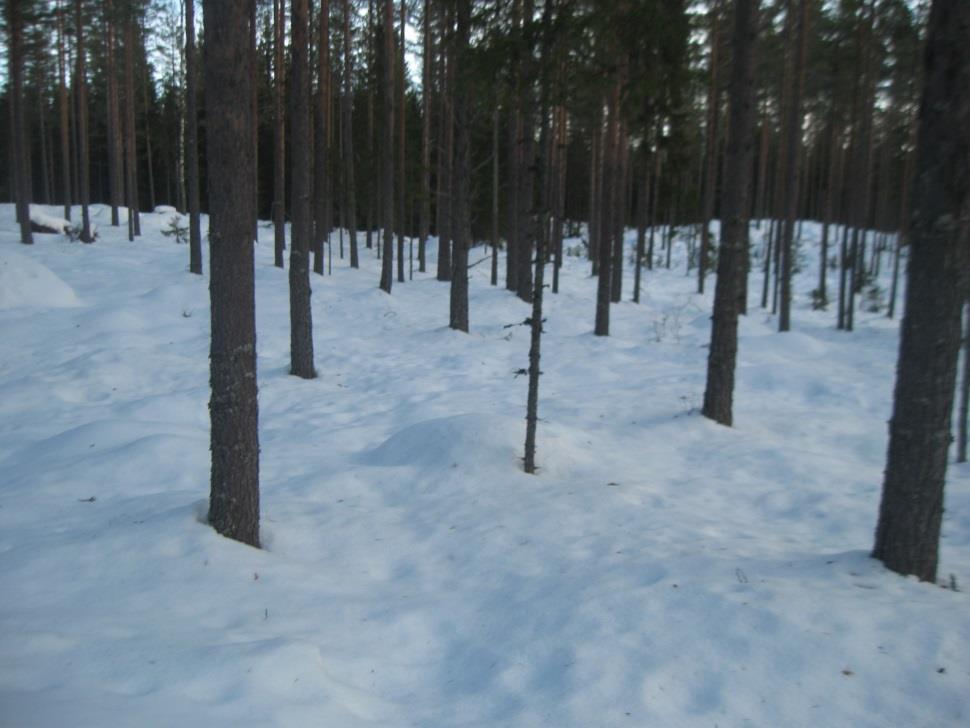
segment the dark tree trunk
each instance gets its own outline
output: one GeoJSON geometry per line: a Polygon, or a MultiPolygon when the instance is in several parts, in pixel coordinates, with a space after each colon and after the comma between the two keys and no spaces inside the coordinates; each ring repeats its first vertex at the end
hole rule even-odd
{"type": "Polygon", "coordinates": [[[88,107],[84,39],[83,0],[75,0],[75,43],[76,65],[75,73],[76,95],[76,118],[78,143],[76,145],[79,157],[78,170],[78,198],[82,213],[81,241],[87,243],[93,242],[90,223],[89,207],[90,197],[90,166],[88,128],[88,107]]]}
{"type": "Polygon", "coordinates": [[[291,352],[291,374],[306,379],[314,378],[311,296],[309,277],[309,254],[311,230],[310,186],[311,182],[310,156],[306,151],[311,148],[308,0],[291,0],[291,45],[290,100],[291,144],[298,153],[292,154],[291,171],[291,201],[292,217],[289,265],[291,352]]]}
{"type": "Polygon", "coordinates": [[[205,85],[207,120],[207,159],[209,164],[211,343],[210,353],[211,482],[209,521],[220,534],[259,547],[258,431],[252,217],[254,169],[250,96],[256,66],[249,41],[251,0],[223,0],[204,4],[205,52],[205,85]]]}
{"type": "Polygon", "coordinates": [[[498,276],[499,217],[499,156],[500,148],[499,143],[500,109],[498,99],[493,110],[492,127],[492,174],[491,239],[492,247],[490,281],[490,285],[497,286],[498,276]]]}
{"type": "Polygon", "coordinates": [[[795,16],[795,0],[789,0],[789,22],[792,28],[790,35],[796,46],[790,50],[795,54],[791,77],[791,98],[787,107],[786,142],[787,178],[785,182],[784,205],[785,218],[782,230],[782,239],[779,247],[781,267],[781,282],[779,317],[779,331],[789,331],[791,324],[792,280],[793,270],[793,236],[798,209],[799,189],[799,172],[801,157],[802,101],[807,41],[808,0],[797,0],[798,8],[795,16]]]}
{"type": "Polygon", "coordinates": [[[383,97],[385,111],[383,129],[383,141],[381,150],[382,164],[381,176],[383,215],[383,253],[381,273],[380,288],[390,295],[392,289],[393,277],[394,211],[394,159],[393,155],[395,106],[394,79],[394,26],[393,22],[394,8],[393,0],[383,0],[384,9],[383,18],[384,43],[383,64],[383,97]]]}
{"type": "Polygon", "coordinates": [[[14,0],[8,0],[6,8],[9,43],[9,66],[12,93],[8,95],[8,101],[12,103],[13,119],[13,160],[16,194],[16,212],[20,230],[20,242],[28,245],[33,243],[30,216],[31,184],[28,163],[28,156],[30,147],[25,117],[23,28],[22,5],[14,0]]]}
{"type": "Polygon", "coordinates": [[[197,83],[195,39],[195,27],[194,0],[186,0],[186,71],[187,75],[186,92],[186,109],[187,113],[186,128],[186,161],[189,226],[190,272],[202,275],[202,249],[200,207],[198,140],[197,83]]]}
{"type": "Polygon", "coordinates": [[[451,246],[453,235],[453,206],[451,178],[453,163],[454,130],[451,100],[453,84],[453,64],[446,51],[449,41],[447,36],[452,25],[452,15],[449,6],[441,12],[442,28],[440,42],[441,48],[439,70],[441,80],[439,128],[438,191],[438,246],[437,281],[449,281],[452,272],[451,255],[451,246]]]}
{"type": "Polygon", "coordinates": [[[123,138],[120,111],[116,58],[116,17],[111,0],[105,0],[104,7],[106,26],[105,31],[107,90],[107,157],[109,172],[109,200],[111,208],[111,226],[119,226],[119,207],[124,204],[124,180],[123,165],[124,159],[123,138]]]}
{"type": "Polygon", "coordinates": [[[962,0],[934,0],[930,13],[925,54],[925,80],[919,116],[916,174],[914,178],[908,278],[886,469],[873,555],[891,570],[930,582],[936,579],[952,408],[961,331],[961,310],[965,302],[968,256],[967,215],[970,203],[970,141],[966,131],[970,126],[970,64],[970,4],[962,0]]]}
{"type": "Polygon", "coordinates": [[[353,135],[353,94],[352,85],[353,59],[351,46],[352,42],[350,19],[352,8],[349,0],[344,0],[343,32],[344,36],[344,86],[341,106],[343,113],[344,124],[343,137],[344,147],[345,191],[347,204],[346,221],[348,231],[350,254],[350,264],[352,268],[359,268],[359,262],[357,240],[357,222],[355,169],[353,135]]]}
{"type": "Polygon", "coordinates": [[[329,166],[330,162],[329,146],[330,128],[330,49],[329,30],[330,4],[329,0],[322,0],[319,17],[318,56],[318,83],[315,108],[314,181],[314,222],[313,249],[313,271],[322,276],[324,272],[324,244],[329,238],[331,227],[329,212],[330,186],[329,166]]]}
{"type": "Polygon", "coordinates": [[[603,170],[599,208],[600,212],[597,295],[594,333],[598,336],[609,336],[612,249],[610,244],[612,228],[612,224],[610,211],[615,207],[614,201],[618,182],[616,172],[616,159],[618,155],[617,141],[620,85],[618,76],[613,83],[608,105],[607,130],[603,146],[603,170]]]}
{"type": "Polygon", "coordinates": [[[284,268],[285,230],[285,116],[284,109],[285,87],[285,67],[284,54],[285,32],[285,0],[274,0],[273,14],[274,34],[274,174],[272,214],[274,225],[274,265],[280,268],[284,268]]]}
{"type": "Polygon", "coordinates": [[[128,224],[128,236],[130,241],[141,235],[139,209],[137,155],[137,132],[135,116],[134,53],[135,37],[135,9],[129,6],[127,14],[125,28],[125,70],[125,113],[126,161],[128,224]]]}
{"type": "Polygon", "coordinates": [[[737,347],[737,331],[740,303],[739,289],[746,270],[745,263],[751,195],[755,106],[754,62],[758,23],[758,0],[736,0],[732,40],[733,52],[729,94],[731,131],[726,152],[724,202],[719,256],[703,412],[704,416],[726,426],[731,426],[737,347]]]}
{"type": "Polygon", "coordinates": [[[520,47],[519,107],[521,130],[518,141],[520,165],[518,180],[519,184],[516,201],[518,208],[518,224],[520,228],[516,290],[518,297],[525,302],[532,302],[533,287],[531,262],[536,229],[533,221],[536,171],[534,164],[535,152],[534,126],[535,106],[534,82],[536,75],[533,53],[530,43],[534,17],[534,0],[522,0],[522,28],[516,41],[520,47]]]}
{"type": "Polygon", "coordinates": [[[56,21],[57,20],[58,84],[59,130],[62,174],[61,181],[61,193],[65,219],[71,221],[72,190],[71,179],[70,117],[68,91],[66,81],[66,62],[64,44],[64,11],[58,2],[56,21]]]}
{"type": "Polygon", "coordinates": [[[404,283],[405,279],[404,269],[404,241],[406,221],[405,214],[406,187],[405,152],[405,118],[406,114],[405,99],[405,77],[407,70],[405,54],[405,35],[406,13],[405,0],[401,0],[400,9],[400,20],[399,53],[397,57],[397,76],[398,92],[397,107],[399,111],[397,115],[398,149],[398,159],[397,170],[398,174],[397,207],[398,232],[397,241],[397,264],[398,282],[404,283]]]}
{"type": "Polygon", "coordinates": [[[431,57],[430,0],[424,0],[422,17],[423,29],[422,88],[422,139],[421,158],[421,191],[419,213],[419,245],[418,256],[420,273],[426,272],[426,248],[430,225],[431,211],[431,186],[430,182],[431,166],[431,157],[430,153],[431,141],[430,131],[431,123],[431,57]]]}
{"type": "Polygon", "coordinates": [[[471,0],[457,0],[456,5],[456,24],[454,36],[450,44],[451,62],[454,66],[452,95],[454,112],[454,157],[452,177],[452,195],[453,204],[452,227],[453,235],[452,270],[450,292],[450,327],[465,332],[469,330],[468,285],[468,253],[471,233],[470,208],[469,129],[469,102],[468,91],[470,74],[469,51],[471,0]]]}
{"type": "Polygon", "coordinates": [[[618,138],[614,149],[616,168],[614,184],[613,201],[609,212],[610,220],[610,236],[612,240],[612,250],[610,292],[610,299],[612,303],[620,303],[622,294],[623,255],[625,204],[626,196],[626,184],[628,161],[628,143],[624,124],[621,119],[618,128],[618,138]]]}
{"type": "Polygon", "coordinates": [[[964,307],[964,327],[962,343],[962,355],[963,363],[959,404],[957,450],[957,463],[967,463],[968,435],[968,413],[970,413],[970,300],[964,307]]]}
{"type": "Polygon", "coordinates": [[[698,293],[704,293],[705,279],[707,271],[710,246],[710,223],[714,212],[717,172],[717,158],[719,111],[719,101],[720,97],[718,76],[720,35],[719,30],[720,8],[720,0],[714,0],[711,10],[712,19],[710,60],[709,67],[709,84],[707,100],[707,118],[705,134],[704,166],[702,204],[701,244],[698,259],[698,293]]]}

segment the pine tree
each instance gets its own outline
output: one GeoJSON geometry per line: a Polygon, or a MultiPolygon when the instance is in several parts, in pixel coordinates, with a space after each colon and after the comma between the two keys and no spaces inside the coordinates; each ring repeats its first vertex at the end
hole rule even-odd
{"type": "Polygon", "coordinates": [[[207,154],[209,166],[211,342],[210,357],[211,483],[209,521],[220,534],[259,548],[259,466],[257,384],[256,375],[254,262],[252,238],[254,162],[251,140],[252,121],[251,88],[256,70],[250,42],[250,0],[222,0],[204,3],[205,65],[205,95],[207,114],[207,154]]]}
{"type": "Polygon", "coordinates": [[[966,281],[970,255],[966,216],[970,207],[970,98],[966,92],[970,85],[970,4],[960,0],[934,0],[930,12],[925,54],[925,83],[920,107],[916,170],[913,186],[909,268],[887,460],[873,556],[897,573],[915,575],[922,580],[933,582],[936,578],[951,416],[961,335],[961,310],[966,298],[966,281]]]}

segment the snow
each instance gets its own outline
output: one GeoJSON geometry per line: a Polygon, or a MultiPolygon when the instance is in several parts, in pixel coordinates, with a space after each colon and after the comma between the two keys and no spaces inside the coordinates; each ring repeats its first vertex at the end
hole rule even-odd
{"type": "MultiPolygon", "coordinates": [[[[144,237],[131,244],[95,205],[103,231],[93,246],[44,235],[31,247],[19,245],[11,205],[0,206],[0,584],[0,726],[672,726],[962,726],[970,720],[970,597],[897,576],[868,557],[879,499],[899,328],[882,313],[859,311],[854,334],[834,330],[834,312],[811,311],[818,227],[808,224],[791,333],[775,334],[775,320],[757,307],[761,273],[752,273],[751,314],[742,320],[734,428],[722,428],[700,417],[713,286],[698,297],[678,240],[672,270],[645,271],[643,303],[632,304],[629,266],[609,339],[592,336],[595,283],[584,260],[566,258],[560,295],[547,294],[536,477],[520,472],[525,403],[528,338],[526,305],[488,282],[487,264],[472,268],[470,335],[447,329],[447,285],[421,273],[386,296],[377,290],[379,262],[363,249],[359,272],[334,256],[334,276],[312,277],[317,380],[288,377],[287,273],[274,268],[271,235],[256,247],[263,551],[223,539],[204,523],[208,490],[208,280],[187,273],[187,249],[162,235],[167,215],[142,216],[144,237]]],[[[950,465],[940,576],[970,586],[970,467],[950,465]]]]}

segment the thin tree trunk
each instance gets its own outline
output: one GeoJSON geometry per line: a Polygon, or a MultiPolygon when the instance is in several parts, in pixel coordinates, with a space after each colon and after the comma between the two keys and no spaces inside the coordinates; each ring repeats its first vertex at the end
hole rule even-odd
{"type": "Polygon", "coordinates": [[[755,115],[755,51],[758,23],[758,0],[736,0],[732,39],[733,55],[729,93],[731,134],[728,141],[725,164],[725,188],[713,317],[703,409],[704,416],[726,426],[731,426],[737,350],[737,329],[740,310],[740,285],[744,274],[752,176],[754,119],[755,115]]]}
{"type": "Polygon", "coordinates": [[[65,219],[71,221],[72,192],[71,177],[70,117],[68,91],[66,81],[66,64],[64,44],[64,10],[58,0],[56,11],[58,70],[58,98],[60,146],[62,174],[61,181],[61,193],[65,219]]]}
{"type": "Polygon", "coordinates": [[[962,344],[962,355],[963,363],[959,404],[957,450],[957,463],[967,463],[968,437],[968,412],[970,412],[970,300],[964,305],[964,328],[962,344]]]}
{"type": "Polygon", "coordinates": [[[78,168],[78,198],[82,213],[81,241],[87,243],[94,242],[91,230],[89,209],[90,189],[90,168],[88,126],[88,108],[84,41],[83,4],[82,0],[75,0],[75,50],[76,58],[75,81],[77,92],[76,111],[79,161],[78,168]]]}
{"type": "Polygon", "coordinates": [[[120,116],[119,95],[116,60],[116,20],[112,0],[104,0],[104,11],[106,23],[105,32],[105,44],[107,99],[107,152],[109,191],[109,202],[111,209],[111,226],[119,226],[119,207],[124,204],[124,179],[122,167],[124,159],[123,138],[120,116]]]}
{"type": "Polygon", "coordinates": [[[471,232],[470,209],[469,122],[469,46],[471,15],[471,0],[457,0],[456,5],[456,25],[452,41],[448,44],[451,57],[449,65],[453,67],[453,82],[451,90],[454,112],[454,159],[452,176],[452,197],[453,202],[452,227],[453,245],[449,326],[453,329],[469,332],[468,280],[468,254],[471,232]]]}
{"type": "Polygon", "coordinates": [[[186,65],[187,73],[186,92],[187,96],[186,101],[187,118],[186,123],[186,160],[189,224],[190,272],[202,275],[202,249],[199,184],[197,86],[195,42],[195,27],[194,0],[186,0],[186,65]]]}
{"type": "Polygon", "coordinates": [[[284,109],[285,87],[285,67],[284,54],[285,32],[285,0],[274,0],[273,14],[274,34],[274,182],[273,216],[274,228],[274,263],[276,267],[284,268],[285,233],[285,114],[284,109]]]}
{"type": "Polygon", "coordinates": [[[424,0],[422,20],[423,26],[422,91],[421,192],[419,214],[419,248],[418,252],[419,272],[426,273],[426,248],[430,225],[431,213],[431,187],[430,183],[431,165],[430,147],[431,109],[431,59],[432,43],[430,25],[430,0],[424,0]]]}
{"type": "Polygon", "coordinates": [[[383,98],[385,107],[383,128],[382,163],[382,170],[383,238],[383,252],[380,288],[390,295],[393,281],[394,203],[393,185],[394,175],[394,159],[393,155],[395,106],[394,81],[394,26],[393,22],[394,8],[393,0],[383,0],[384,10],[383,98]]]}
{"type": "Polygon", "coordinates": [[[311,296],[309,277],[309,256],[311,229],[310,192],[311,177],[309,149],[311,136],[310,125],[310,98],[308,0],[291,0],[291,35],[290,104],[291,146],[300,152],[292,155],[291,172],[291,199],[292,219],[289,264],[289,275],[291,350],[291,374],[306,379],[314,378],[311,296]]]}
{"type": "Polygon", "coordinates": [[[30,147],[25,116],[23,27],[24,28],[21,3],[8,0],[6,8],[9,43],[9,67],[11,92],[8,96],[8,102],[12,103],[13,119],[13,134],[12,145],[16,195],[16,212],[20,230],[20,242],[24,244],[33,244],[30,216],[31,186],[28,156],[30,147]]]}
{"type": "Polygon", "coordinates": [[[718,80],[720,35],[719,31],[720,9],[720,0],[714,0],[711,10],[712,20],[710,61],[709,66],[709,84],[707,100],[707,118],[705,140],[702,211],[701,244],[698,259],[698,293],[704,294],[705,279],[707,271],[710,246],[710,224],[713,216],[716,188],[719,109],[719,84],[718,80]]]}
{"type": "Polygon", "coordinates": [[[318,82],[315,107],[314,184],[314,206],[313,271],[321,276],[324,272],[324,242],[328,240],[331,227],[328,203],[330,198],[329,147],[330,125],[330,43],[329,32],[330,4],[329,0],[322,0],[319,16],[319,32],[317,48],[318,68],[318,82]]]}
{"type": "Polygon", "coordinates": [[[404,253],[406,182],[405,157],[405,117],[406,113],[405,104],[405,76],[407,69],[405,54],[405,35],[406,13],[405,0],[401,0],[400,7],[400,16],[399,53],[397,57],[397,73],[398,95],[397,105],[398,159],[397,167],[398,177],[397,202],[398,208],[397,264],[398,282],[405,282],[404,253]]]}
{"type": "Polygon", "coordinates": [[[607,111],[607,131],[604,141],[603,153],[604,165],[600,202],[601,218],[598,258],[599,259],[594,334],[598,336],[609,336],[612,251],[610,243],[612,227],[609,210],[614,209],[617,182],[616,169],[618,152],[617,148],[618,112],[620,88],[619,75],[612,84],[607,111]]]}
{"type": "Polygon", "coordinates": [[[791,76],[792,94],[787,110],[786,137],[787,178],[785,187],[784,204],[785,219],[780,249],[781,277],[779,331],[789,331],[791,326],[792,281],[793,271],[793,237],[798,208],[801,155],[802,99],[807,45],[808,0],[798,0],[798,10],[795,16],[794,0],[789,0],[789,21],[792,25],[791,35],[796,45],[792,50],[795,55],[791,76]]]}
{"type": "Polygon", "coordinates": [[[492,222],[491,238],[492,248],[490,282],[491,286],[497,286],[498,276],[499,217],[499,156],[500,107],[496,99],[492,121],[493,130],[492,139],[492,222]]]}
{"type": "Polygon", "coordinates": [[[359,268],[359,258],[357,240],[357,217],[355,168],[353,134],[353,101],[352,78],[353,69],[352,40],[350,17],[352,11],[350,0],[344,0],[343,32],[344,36],[344,85],[342,103],[344,122],[343,138],[344,148],[345,183],[347,203],[347,212],[346,216],[350,253],[350,267],[359,268]]]}

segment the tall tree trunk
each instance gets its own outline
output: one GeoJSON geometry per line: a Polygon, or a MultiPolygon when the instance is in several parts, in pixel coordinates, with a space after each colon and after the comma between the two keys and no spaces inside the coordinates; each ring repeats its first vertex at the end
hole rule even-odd
{"type": "Polygon", "coordinates": [[[405,54],[405,35],[406,13],[405,0],[401,0],[400,15],[399,53],[397,57],[397,63],[398,71],[397,75],[398,93],[397,107],[399,111],[397,116],[398,130],[398,189],[397,210],[398,228],[397,262],[398,282],[405,282],[404,267],[405,208],[406,190],[405,149],[405,118],[406,114],[405,101],[405,77],[407,70],[405,54]]]}
{"type": "Polygon", "coordinates": [[[90,167],[88,125],[88,110],[85,49],[84,42],[83,0],[75,0],[75,43],[76,65],[75,69],[77,134],[78,138],[77,148],[79,157],[78,170],[78,201],[81,206],[82,220],[80,239],[87,244],[94,240],[91,230],[89,209],[90,191],[90,167]]]}
{"type": "Polygon", "coordinates": [[[195,27],[194,0],[186,0],[186,67],[187,71],[186,92],[187,96],[186,101],[187,118],[186,123],[186,159],[189,226],[190,272],[202,275],[202,250],[199,185],[198,140],[197,81],[195,42],[195,27]]]}
{"type": "Polygon", "coordinates": [[[497,286],[498,278],[499,217],[499,159],[500,147],[499,143],[500,131],[500,107],[497,99],[493,110],[492,123],[492,181],[491,190],[492,194],[491,217],[491,239],[492,247],[490,281],[491,286],[497,286]]]}
{"type": "Polygon", "coordinates": [[[321,276],[324,272],[324,243],[328,240],[331,227],[328,203],[330,198],[329,147],[330,125],[330,43],[329,32],[330,4],[329,0],[322,0],[319,16],[319,32],[317,53],[318,65],[318,82],[315,107],[314,182],[314,222],[313,247],[313,271],[321,276]]]}
{"type": "Polygon", "coordinates": [[[703,294],[708,264],[710,245],[710,225],[713,215],[716,189],[719,106],[720,95],[718,78],[720,34],[719,30],[720,12],[720,0],[714,0],[710,12],[712,16],[711,33],[711,46],[709,68],[709,84],[707,100],[707,118],[705,134],[704,169],[703,181],[701,243],[698,259],[698,293],[703,294]]]}
{"type": "Polygon", "coordinates": [[[518,222],[520,229],[518,257],[519,261],[516,293],[521,300],[531,303],[533,294],[531,261],[536,227],[533,220],[535,211],[534,206],[536,169],[533,163],[535,156],[534,121],[535,110],[534,85],[536,74],[536,66],[529,41],[534,20],[534,0],[522,0],[522,30],[516,41],[521,49],[519,57],[520,67],[519,101],[521,132],[518,139],[520,164],[519,185],[516,202],[518,206],[518,222]]]}
{"type": "Polygon", "coordinates": [[[383,72],[383,95],[384,107],[383,142],[381,150],[382,176],[383,232],[383,252],[380,288],[390,295],[392,289],[393,275],[394,213],[394,159],[393,155],[395,106],[394,81],[394,0],[383,0],[383,29],[384,35],[383,72]]]}
{"type": "Polygon", "coordinates": [[[968,437],[968,415],[970,415],[970,298],[964,306],[963,318],[964,322],[963,338],[961,346],[962,352],[962,372],[959,402],[957,448],[957,463],[967,463],[968,437]]]}
{"type": "Polygon", "coordinates": [[[344,124],[343,138],[344,148],[345,188],[347,203],[346,218],[348,229],[351,268],[359,268],[359,262],[357,240],[357,221],[355,169],[353,135],[353,100],[352,77],[353,70],[352,41],[350,18],[352,8],[349,0],[344,0],[343,32],[344,36],[344,85],[342,101],[344,124]]]}
{"type": "Polygon", "coordinates": [[[291,146],[299,152],[292,155],[291,170],[291,201],[292,217],[289,265],[291,352],[291,374],[306,379],[314,378],[311,296],[309,277],[309,254],[311,230],[310,186],[311,175],[309,151],[311,138],[310,123],[310,94],[308,0],[291,0],[291,41],[290,104],[291,146]]]}
{"type": "Polygon", "coordinates": [[[783,234],[780,248],[781,276],[779,331],[790,331],[793,265],[793,236],[798,209],[799,189],[799,171],[801,159],[802,103],[807,42],[808,0],[798,0],[797,17],[795,13],[795,0],[789,0],[789,21],[792,25],[791,36],[796,44],[792,51],[795,55],[791,78],[792,85],[790,102],[787,109],[786,138],[787,179],[785,185],[783,234]]]}
{"type": "Polygon", "coordinates": [[[64,44],[64,9],[58,0],[56,11],[58,71],[58,98],[59,120],[60,148],[62,173],[61,182],[61,194],[65,219],[71,220],[72,191],[71,178],[70,117],[68,91],[66,81],[66,64],[64,44]]]}
{"type": "Polygon", "coordinates": [[[967,215],[970,208],[970,178],[967,161],[970,157],[970,98],[965,91],[970,87],[970,4],[962,0],[934,0],[930,12],[925,57],[925,78],[919,116],[918,160],[914,183],[906,305],[902,324],[893,413],[890,423],[889,446],[873,555],[898,574],[913,574],[923,580],[935,582],[952,409],[961,332],[961,310],[966,300],[967,267],[970,262],[967,215]]]}
{"type": "Polygon", "coordinates": [[[430,0],[424,0],[422,17],[423,31],[422,86],[422,131],[421,164],[421,186],[419,216],[419,272],[426,272],[426,248],[429,232],[431,213],[431,187],[430,183],[431,165],[430,147],[431,109],[431,61],[432,49],[430,23],[430,0]]]}
{"type": "Polygon", "coordinates": [[[471,0],[456,0],[456,25],[452,40],[449,46],[454,83],[451,90],[454,112],[454,157],[452,179],[452,196],[453,204],[452,227],[453,239],[451,284],[450,289],[450,327],[465,332],[469,331],[468,288],[468,254],[471,232],[470,208],[469,121],[469,92],[470,78],[469,45],[471,14],[471,0]]]}
{"type": "Polygon", "coordinates": [[[116,18],[112,0],[104,0],[104,11],[106,23],[105,40],[107,87],[107,156],[109,172],[109,201],[111,208],[111,226],[119,226],[119,207],[124,204],[124,184],[123,168],[124,156],[122,127],[121,123],[116,58],[116,18]]]}
{"type": "Polygon", "coordinates": [[[220,534],[259,547],[259,464],[252,217],[254,174],[254,148],[251,143],[252,107],[248,102],[255,73],[255,61],[249,41],[251,0],[225,0],[204,4],[205,62],[205,86],[207,117],[207,158],[209,166],[211,342],[210,361],[211,480],[209,521],[220,534]]]}
{"type": "Polygon", "coordinates": [[[603,147],[604,170],[600,200],[600,226],[598,259],[599,259],[594,333],[598,336],[609,336],[609,327],[612,251],[610,243],[612,227],[610,211],[615,208],[616,189],[618,182],[616,172],[618,116],[619,110],[620,82],[618,75],[612,83],[607,110],[607,130],[603,147]]]}
{"type": "Polygon", "coordinates": [[[285,158],[285,114],[284,109],[285,87],[285,66],[284,55],[285,33],[285,0],[274,0],[273,15],[274,35],[274,176],[272,213],[274,225],[274,265],[280,268],[284,268],[285,232],[285,181],[286,177],[285,158]]]}
{"type": "Polygon", "coordinates": [[[8,0],[6,5],[7,25],[9,40],[9,66],[11,94],[8,94],[8,102],[12,103],[13,117],[13,134],[12,145],[16,193],[16,212],[20,230],[20,242],[28,245],[33,243],[30,216],[31,187],[28,164],[28,156],[30,147],[25,119],[23,26],[22,7],[19,2],[8,0]]]}
{"type": "Polygon", "coordinates": [[[729,93],[731,133],[728,140],[725,164],[725,186],[721,236],[706,384],[703,408],[704,416],[728,427],[733,423],[733,401],[737,348],[737,330],[740,307],[739,291],[742,277],[746,271],[745,263],[750,205],[755,107],[755,51],[758,23],[758,0],[736,0],[732,39],[733,55],[729,93]]]}
{"type": "Polygon", "coordinates": [[[134,8],[129,6],[125,21],[124,59],[125,109],[125,156],[128,222],[128,237],[130,241],[141,234],[140,229],[137,160],[137,130],[135,120],[134,52],[135,36],[135,25],[134,8]]]}

